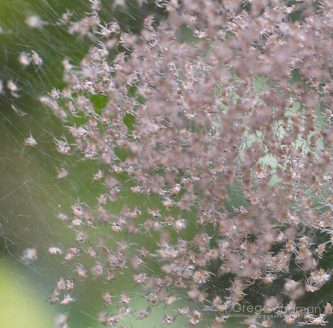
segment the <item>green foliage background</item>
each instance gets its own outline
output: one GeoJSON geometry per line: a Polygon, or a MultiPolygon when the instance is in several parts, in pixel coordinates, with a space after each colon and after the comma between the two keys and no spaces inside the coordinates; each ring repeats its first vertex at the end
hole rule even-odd
{"type": "MultiPolygon", "coordinates": [[[[52,113],[42,107],[38,99],[52,89],[62,87],[62,60],[66,57],[70,58],[71,63],[77,64],[86,53],[93,41],[72,36],[56,24],[62,13],[70,9],[77,20],[88,11],[89,2],[84,0],[5,0],[1,2],[0,19],[0,79],[4,81],[13,80],[20,88],[18,98],[12,97],[7,90],[0,97],[0,170],[1,174],[0,197],[0,327],[53,327],[53,320],[56,313],[68,313],[70,317],[70,327],[100,327],[96,316],[102,308],[102,293],[108,289],[116,298],[127,288],[133,288],[131,277],[124,275],[111,289],[96,280],[78,285],[76,296],[78,300],[68,307],[51,306],[47,300],[59,277],[73,277],[72,267],[62,263],[61,260],[48,255],[47,248],[53,244],[65,248],[73,241],[74,236],[56,217],[59,212],[69,212],[70,206],[77,200],[87,204],[95,204],[97,196],[103,191],[102,185],[90,183],[99,163],[81,161],[80,156],[67,158],[56,153],[54,139],[67,135],[67,129],[52,113]],[[30,66],[25,68],[20,65],[18,59],[20,53],[35,50],[44,60],[41,68],[30,66]],[[35,263],[26,266],[21,260],[22,251],[28,247],[37,247],[39,260],[35,263]],[[31,15],[37,15],[46,23],[42,29],[29,29],[24,21],[31,15]],[[38,140],[38,146],[34,149],[24,146],[24,139],[31,134],[38,140]],[[70,170],[70,176],[64,180],[58,180],[56,176],[59,168],[65,166],[70,170]]],[[[103,17],[106,21],[115,18],[123,29],[131,31],[138,31],[145,15],[153,11],[153,7],[148,5],[140,12],[134,3],[128,2],[127,8],[114,10],[110,1],[104,1],[103,17]]],[[[159,307],[149,319],[142,323],[130,319],[125,326],[133,327],[160,326],[163,308],[159,307]]],[[[124,185],[123,202],[130,206],[139,200],[129,196],[124,185]]],[[[147,305],[139,293],[134,305],[139,309],[147,305]]],[[[96,96],[93,100],[97,110],[104,105],[105,99],[96,96]]],[[[113,210],[121,208],[119,203],[113,210]]]]}
{"type": "MultiPolygon", "coordinates": [[[[53,244],[64,247],[73,240],[72,234],[56,218],[58,211],[68,211],[70,205],[78,199],[84,203],[94,204],[103,187],[98,184],[91,184],[91,179],[98,167],[98,163],[81,161],[79,157],[72,156],[68,159],[55,152],[54,139],[66,135],[66,127],[48,111],[41,107],[38,98],[54,87],[62,88],[62,69],[61,62],[64,57],[70,58],[72,63],[78,63],[90,46],[91,41],[70,36],[55,23],[66,9],[72,10],[77,19],[87,11],[89,2],[84,0],[1,0],[0,25],[3,31],[0,35],[0,79],[5,81],[12,78],[20,87],[20,98],[13,98],[7,93],[0,95],[0,272],[0,327],[20,328],[52,327],[53,318],[56,313],[65,311],[70,315],[71,328],[98,327],[96,320],[97,313],[102,306],[101,299],[102,291],[109,287],[95,281],[81,284],[76,295],[78,301],[66,309],[48,304],[47,299],[59,276],[72,275],[69,268],[47,254],[47,247],[53,244]],[[17,60],[21,51],[36,50],[44,60],[42,68],[29,67],[23,68],[17,60]],[[26,266],[20,260],[22,250],[28,247],[37,247],[39,251],[39,261],[35,265],[26,266]],[[39,15],[47,24],[41,29],[28,29],[24,20],[31,15],[39,15]],[[71,173],[68,179],[60,180],[56,178],[57,170],[65,164],[71,173]],[[38,140],[38,147],[32,149],[24,146],[24,140],[30,133],[38,140]]],[[[128,3],[127,10],[115,10],[109,5],[109,1],[104,1],[105,7],[103,17],[107,20],[114,16],[125,30],[138,31],[141,25],[143,17],[155,9],[151,6],[147,6],[141,11],[132,3],[128,3]]],[[[125,324],[134,327],[161,327],[161,315],[164,311],[163,307],[158,307],[148,321],[140,322],[134,320],[125,324]]],[[[324,289],[317,293],[309,301],[316,306],[333,299],[331,293],[333,284],[331,281],[324,289]]],[[[124,288],[128,288],[130,277],[124,275],[110,291],[115,295],[119,295],[124,288]]],[[[127,195],[126,184],[122,193],[124,202],[130,206],[143,200],[127,195]]],[[[243,204],[241,195],[236,189],[231,192],[231,202],[228,206],[243,204]]],[[[144,307],[145,303],[139,293],[134,305],[139,308],[144,307]]],[[[324,260],[324,266],[331,267],[332,254],[328,254],[324,260]]],[[[96,108],[103,106],[104,99],[97,97],[94,101],[96,108]]],[[[235,323],[231,321],[227,327],[240,327],[239,322],[235,323]]],[[[186,324],[178,320],[173,327],[182,327],[186,324]]],[[[148,247],[152,240],[141,240],[148,247]]],[[[152,200],[148,205],[156,205],[156,200],[152,200]]],[[[252,298],[261,297],[254,292],[252,298]]]]}

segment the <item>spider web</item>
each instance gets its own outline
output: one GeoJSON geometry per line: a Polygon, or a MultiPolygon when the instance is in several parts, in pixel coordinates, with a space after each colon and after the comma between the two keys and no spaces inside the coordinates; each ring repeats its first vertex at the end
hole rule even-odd
{"type": "MultiPolygon", "coordinates": [[[[88,11],[89,2],[80,0],[67,1],[27,0],[14,1],[4,0],[0,16],[0,130],[0,169],[1,173],[0,198],[0,269],[9,276],[13,276],[18,288],[27,291],[27,303],[31,297],[39,298],[41,304],[46,302],[59,277],[69,278],[73,277],[73,264],[64,263],[60,257],[49,254],[48,249],[52,246],[64,249],[73,243],[73,233],[57,218],[59,213],[69,214],[71,205],[77,202],[89,205],[95,204],[97,196],[101,193],[103,186],[92,183],[92,178],[100,166],[95,161],[83,162],[80,156],[63,156],[56,151],[56,141],[64,137],[67,132],[66,127],[49,111],[41,105],[39,98],[55,88],[63,87],[61,62],[65,58],[70,58],[71,63],[78,64],[89,48],[92,40],[78,39],[68,34],[59,24],[62,14],[69,9],[77,20],[88,11]],[[35,51],[43,62],[40,66],[32,63],[26,66],[20,57],[23,53],[31,56],[35,51]],[[28,137],[33,137],[37,143],[35,147],[29,147],[25,142],[28,137]],[[64,179],[59,178],[59,172],[68,172],[68,176],[64,179]]],[[[76,302],[67,307],[59,306],[52,308],[54,313],[70,314],[70,327],[99,327],[97,315],[101,308],[101,294],[109,287],[93,280],[80,286],[75,296],[76,302]]],[[[116,14],[123,25],[131,29],[137,28],[138,16],[129,5],[126,9],[119,9],[116,14]]],[[[126,326],[160,326],[162,308],[158,307],[150,321],[141,324],[128,322],[126,326]]],[[[128,284],[129,277],[124,276],[111,293],[120,295],[122,286],[128,284]]],[[[137,308],[145,303],[138,291],[137,308]]],[[[110,5],[104,14],[106,20],[112,11],[110,5]]],[[[98,238],[97,230],[94,237],[98,238]]]]}
{"type": "MultiPolygon", "coordinates": [[[[103,189],[102,185],[92,183],[92,178],[99,168],[98,162],[90,161],[82,161],[80,155],[67,157],[56,152],[56,140],[61,140],[67,133],[66,127],[49,111],[40,104],[39,97],[46,94],[54,88],[62,88],[62,60],[69,57],[71,63],[78,64],[89,48],[93,40],[79,39],[68,34],[58,23],[66,10],[70,10],[77,20],[88,11],[89,2],[82,0],[63,1],[57,0],[22,0],[16,1],[4,0],[0,14],[0,139],[0,170],[1,174],[0,193],[0,270],[13,277],[18,287],[27,292],[27,302],[32,294],[45,303],[60,276],[70,279],[73,275],[73,264],[64,263],[61,257],[51,256],[48,251],[49,247],[53,246],[63,250],[73,244],[74,234],[57,218],[59,213],[69,214],[72,204],[77,203],[93,206],[103,189]],[[44,60],[42,65],[22,65],[19,60],[21,53],[32,54],[34,51],[44,60]],[[24,250],[36,251],[36,261],[25,259],[24,250]],[[36,27],[29,27],[26,20],[34,16],[41,25],[36,27]],[[26,146],[25,139],[32,135],[38,144],[34,147],[26,146]],[[66,179],[59,179],[59,172],[68,172],[66,179]],[[18,90],[14,90],[9,82],[14,83],[18,90]]],[[[65,313],[70,315],[70,327],[99,327],[97,315],[102,306],[101,297],[103,291],[110,289],[113,295],[121,294],[123,286],[132,287],[129,276],[124,275],[115,286],[107,286],[103,283],[92,280],[86,283],[78,282],[79,288],[75,295],[76,301],[68,307],[56,306],[53,313],[65,313]]],[[[116,14],[123,26],[132,29],[137,28],[140,18],[130,6],[116,14]]],[[[128,322],[125,326],[142,327],[160,327],[164,311],[163,307],[157,307],[149,321],[139,322],[128,322]]],[[[135,301],[137,308],[144,307],[142,297],[138,290],[135,301]]],[[[184,323],[177,321],[172,327],[184,327],[184,323]]],[[[100,231],[90,232],[96,240],[100,231]]],[[[109,10],[104,13],[105,19],[111,14],[110,5],[109,10]]]]}

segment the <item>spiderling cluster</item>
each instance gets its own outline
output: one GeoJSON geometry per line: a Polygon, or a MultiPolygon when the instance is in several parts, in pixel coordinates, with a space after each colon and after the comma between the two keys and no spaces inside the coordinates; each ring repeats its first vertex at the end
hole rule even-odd
{"type": "MultiPolygon", "coordinates": [[[[78,202],[72,205],[72,215],[60,214],[59,218],[75,232],[76,237],[72,247],[64,250],[51,246],[49,253],[73,262],[77,280],[91,276],[105,281],[111,286],[122,272],[131,272],[134,283],[140,286],[149,306],[138,313],[131,308],[131,293],[121,294],[117,312],[101,311],[99,321],[108,326],[116,326],[129,315],[145,319],[151,306],[162,303],[168,306],[180,300],[189,300],[188,306],[177,308],[174,316],[166,315],[160,321],[165,325],[172,324],[177,316],[186,316],[189,325],[196,326],[208,315],[211,327],[221,327],[236,305],[248,297],[250,286],[263,286],[264,314],[275,313],[287,324],[326,325],[333,308],[328,303],[321,313],[310,313],[295,306],[305,297],[324,287],[331,277],[331,271],[322,269],[319,263],[333,242],[332,207],[332,93],[333,5],[331,1],[288,1],[266,0],[241,1],[187,0],[156,1],[156,5],[164,10],[165,18],[159,21],[153,16],[146,17],[141,32],[137,34],[122,31],[116,21],[106,22],[99,17],[100,1],[93,0],[90,12],[78,22],[67,11],[59,23],[68,28],[69,33],[89,38],[95,42],[79,66],[72,65],[68,59],[63,60],[65,87],[41,98],[41,102],[48,107],[68,125],[70,137],[55,140],[55,147],[61,155],[69,155],[79,150],[84,160],[97,160],[101,167],[92,178],[92,183],[102,183],[105,189],[92,208],[78,202]],[[156,207],[146,208],[141,202],[134,209],[124,205],[118,214],[110,211],[112,204],[122,199],[122,184],[131,185],[128,192],[142,199],[156,198],[156,207]],[[102,110],[95,110],[93,95],[107,100],[102,110]],[[149,247],[138,246],[145,237],[153,240],[149,247]],[[96,229],[108,230],[96,239],[96,229]],[[91,260],[77,264],[83,254],[91,260]],[[278,307],[282,302],[287,310],[280,314],[278,307]],[[280,292],[269,288],[281,284],[280,292]]],[[[65,305],[75,301],[73,281],[60,278],[50,300],[65,305]]],[[[274,321],[266,316],[245,319],[248,327],[271,327],[274,321]]],[[[22,65],[43,63],[36,53],[20,55],[22,65]]],[[[107,307],[116,300],[107,290],[102,297],[107,307]]],[[[29,135],[25,142],[29,146],[37,146],[37,141],[29,135]]],[[[68,172],[64,170],[58,173],[60,178],[65,178],[68,172]]],[[[30,19],[30,26],[41,25],[38,21],[30,19]]],[[[122,0],[113,5],[125,5],[122,0]]]]}

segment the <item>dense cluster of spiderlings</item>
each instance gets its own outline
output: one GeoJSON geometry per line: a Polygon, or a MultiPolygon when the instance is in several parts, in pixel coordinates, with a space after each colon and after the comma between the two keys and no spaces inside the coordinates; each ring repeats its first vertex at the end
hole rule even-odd
{"type": "MultiPolygon", "coordinates": [[[[233,308],[247,297],[250,285],[263,285],[266,314],[274,313],[281,302],[287,307],[280,319],[291,325],[324,325],[333,311],[329,302],[321,313],[314,314],[294,309],[303,296],[325,287],[331,276],[331,271],[320,268],[320,261],[333,242],[332,148],[333,144],[332,116],[333,72],[333,5],[331,1],[225,0],[184,0],[156,1],[156,5],[165,12],[165,19],[147,16],[139,34],[122,31],[117,22],[104,22],[98,13],[102,6],[99,0],[91,3],[91,12],[79,21],[73,21],[70,11],[64,14],[60,23],[68,28],[69,33],[89,38],[95,43],[79,65],[72,65],[68,59],[63,60],[65,87],[41,98],[41,102],[68,124],[70,137],[55,140],[55,147],[60,154],[67,155],[80,151],[83,159],[98,161],[101,167],[92,178],[92,183],[103,183],[106,191],[99,196],[94,208],[80,203],[72,204],[72,215],[60,213],[58,217],[76,233],[75,243],[67,249],[50,246],[49,253],[74,264],[75,279],[84,279],[89,276],[105,280],[110,287],[122,272],[131,272],[133,283],[141,287],[142,295],[147,301],[147,308],[138,312],[132,308],[130,292],[124,292],[119,298],[108,291],[102,296],[106,306],[118,301],[117,311],[102,310],[98,319],[107,326],[117,326],[129,315],[142,319],[149,315],[151,306],[156,304],[175,305],[179,300],[188,302],[188,306],[176,306],[175,314],[162,316],[162,325],[172,325],[178,316],[186,316],[189,325],[196,326],[208,315],[210,327],[221,327],[233,308]],[[125,206],[117,214],[111,211],[112,204],[121,201],[124,180],[130,187],[128,192],[144,199],[156,198],[157,207],[147,207],[145,202],[125,206]],[[91,98],[96,95],[107,100],[102,111],[97,111],[91,98]],[[146,247],[139,246],[146,237],[154,240],[146,247]],[[282,284],[278,293],[269,289],[277,282],[282,284]],[[79,263],[82,255],[90,257],[90,264],[79,263]],[[97,239],[95,230],[102,226],[105,232],[97,239]],[[114,49],[122,49],[111,59],[114,49]],[[78,124],[71,123],[79,116],[78,124]]],[[[65,305],[75,301],[73,280],[60,278],[50,300],[65,305]]],[[[248,327],[272,327],[273,321],[267,317],[259,318],[251,317],[244,321],[248,327]]],[[[43,64],[37,53],[22,53],[19,59],[22,65],[43,64]]],[[[33,136],[28,136],[24,144],[35,147],[39,145],[33,136]]],[[[43,22],[33,17],[27,23],[38,28],[43,22]]],[[[29,261],[34,259],[35,253],[31,250],[23,256],[29,261]]],[[[69,172],[61,168],[58,177],[65,178],[69,172]]],[[[17,86],[9,84],[8,89],[15,94],[17,86]]],[[[123,1],[117,1],[114,6],[127,6],[123,1]]]]}

